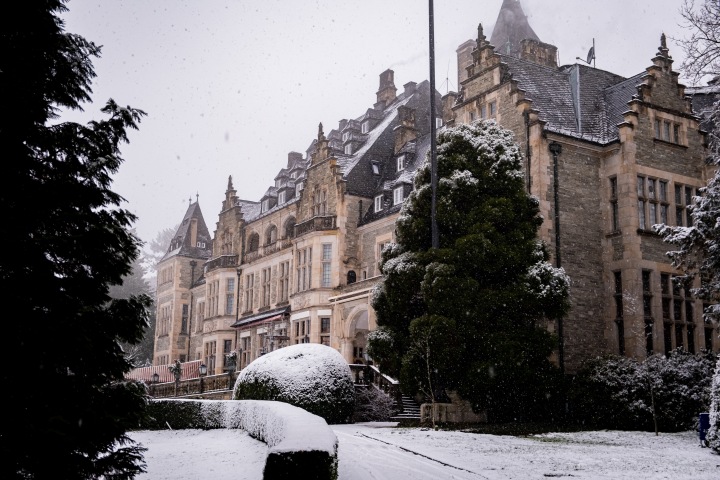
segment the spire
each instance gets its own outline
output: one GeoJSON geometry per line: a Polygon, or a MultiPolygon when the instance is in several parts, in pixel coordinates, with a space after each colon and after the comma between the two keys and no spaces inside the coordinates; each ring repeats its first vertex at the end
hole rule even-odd
{"type": "Polygon", "coordinates": [[[226,192],[229,192],[234,190],[233,184],[232,181],[232,176],[230,175],[228,180],[228,184],[226,192]]]}
{"type": "Polygon", "coordinates": [[[520,52],[520,44],[523,39],[531,39],[540,42],[540,40],[531,27],[523,10],[519,0],[504,0],[490,39],[490,42],[495,48],[498,53],[509,55],[518,56],[520,52]]]}
{"type": "Polygon", "coordinates": [[[669,58],[669,50],[667,47],[666,37],[664,33],[664,31],[661,35],[660,40],[660,46],[658,49],[657,55],[669,58]]]}

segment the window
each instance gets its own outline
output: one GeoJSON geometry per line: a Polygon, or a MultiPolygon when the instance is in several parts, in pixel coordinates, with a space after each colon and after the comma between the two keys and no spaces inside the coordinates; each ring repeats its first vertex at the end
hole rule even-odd
{"type": "Polygon", "coordinates": [[[311,328],[310,318],[305,320],[300,320],[295,323],[295,327],[294,331],[295,335],[295,343],[310,343],[310,326],[311,328]]]}
{"type": "Polygon", "coordinates": [[[610,195],[611,213],[612,231],[616,232],[620,230],[619,223],[618,199],[617,190],[617,178],[613,176],[610,180],[610,195]]]}
{"type": "Polygon", "coordinates": [[[282,179],[279,179],[279,178],[275,180],[275,187],[278,188],[282,185],[282,179]]]}
{"type": "Polygon", "coordinates": [[[226,284],[226,298],[225,315],[232,315],[233,311],[234,302],[235,278],[228,278],[226,284]]]}
{"type": "Polygon", "coordinates": [[[397,205],[402,203],[403,202],[404,194],[404,187],[402,186],[398,186],[400,187],[396,187],[393,191],[393,205],[397,205]]]}
{"type": "Polygon", "coordinates": [[[639,229],[644,230],[650,230],[654,224],[663,223],[662,218],[667,216],[667,209],[661,202],[663,197],[666,196],[667,182],[643,176],[637,176],[637,183],[638,205],[638,213],[639,229]]]}
{"type": "Polygon", "coordinates": [[[258,251],[259,247],[260,240],[259,235],[258,233],[252,233],[249,238],[248,245],[248,252],[254,252],[258,251]]]}
{"type": "Polygon", "coordinates": [[[270,199],[263,199],[261,205],[261,211],[262,213],[267,212],[270,208],[270,199]]]}
{"type": "Polygon", "coordinates": [[[205,344],[204,355],[204,362],[207,367],[208,373],[213,374],[215,370],[216,364],[216,359],[217,341],[212,341],[205,344]]]}
{"type": "Polygon", "coordinates": [[[488,107],[489,109],[489,114],[492,118],[493,117],[496,115],[496,102],[494,101],[492,102],[490,102],[488,107]]]}
{"type": "Polygon", "coordinates": [[[266,230],[265,235],[265,244],[266,246],[275,244],[277,240],[277,227],[274,225],[272,225],[266,230]]]}
{"type": "Polygon", "coordinates": [[[373,174],[375,175],[379,175],[380,173],[380,165],[376,162],[372,162],[371,165],[373,174]]]}
{"type": "Polygon", "coordinates": [[[271,290],[270,288],[271,272],[271,268],[269,267],[261,270],[262,294],[261,307],[266,307],[270,305],[270,294],[271,290]]]}
{"type": "Polygon", "coordinates": [[[485,105],[482,105],[480,108],[480,117],[481,119],[485,119],[487,116],[487,109],[485,105]]]}
{"type": "Polygon", "coordinates": [[[352,144],[346,144],[344,148],[344,153],[347,155],[351,155],[352,153],[352,144]]]}
{"type": "Polygon", "coordinates": [[[249,364],[252,359],[252,353],[251,349],[252,347],[251,338],[252,337],[248,336],[241,339],[241,344],[242,352],[240,358],[241,363],[240,366],[241,368],[249,364]]]}
{"type": "Polygon", "coordinates": [[[476,116],[475,112],[470,112],[469,114],[470,118],[470,122],[473,122],[475,120],[476,116]]]}
{"type": "Polygon", "coordinates": [[[614,295],[616,310],[615,323],[616,321],[617,330],[618,350],[620,355],[624,355],[625,353],[624,327],[623,308],[623,289],[621,272],[617,271],[613,272],[614,276],[615,291],[614,295]]]}
{"type": "Polygon", "coordinates": [[[223,366],[225,367],[229,365],[228,361],[226,356],[231,352],[232,348],[232,340],[223,340],[223,366]]]}
{"type": "Polygon", "coordinates": [[[330,317],[321,317],[320,320],[321,340],[321,344],[329,346],[330,344],[330,317]]]}
{"type": "Polygon", "coordinates": [[[196,330],[194,331],[197,333],[201,332],[203,328],[203,321],[205,317],[205,302],[199,301],[197,305],[196,319],[195,326],[196,330]]]}
{"type": "Polygon", "coordinates": [[[187,332],[188,328],[188,323],[189,307],[187,304],[183,304],[182,307],[181,328],[180,333],[185,334],[189,332],[187,332]]]}
{"type": "Polygon", "coordinates": [[[343,133],[342,137],[342,141],[345,142],[351,138],[351,132],[347,131],[343,133]]]}
{"type": "Polygon", "coordinates": [[[383,206],[383,195],[379,195],[374,197],[374,212],[376,213],[381,211],[383,206]]]}
{"type": "Polygon", "coordinates": [[[646,347],[646,355],[651,356],[654,350],[653,343],[653,327],[652,304],[651,275],[652,272],[648,270],[642,270],[642,277],[643,299],[643,310],[645,327],[646,347]]]}
{"type": "Polygon", "coordinates": [[[436,117],[436,128],[441,128],[443,125],[443,119],[440,117],[436,117]]]}
{"type": "Polygon", "coordinates": [[[691,216],[694,189],[690,186],[686,186],[675,184],[675,206],[676,222],[677,226],[692,226],[693,222],[692,215],[691,216]]]}
{"type": "Polygon", "coordinates": [[[219,291],[219,280],[210,283],[210,292],[211,290],[210,299],[210,316],[217,316],[219,313],[219,298],[220,300],[219,291]]]}
{"type": "Polygon", "coordinates": [[[253,304],[254,282],[254,274],[252,273],[245,276],[245,312],[249,312],[253,310],[253,304]]]}
{"type": "Polygon", "coordinates": [[[681,144],[681,126],[678,124],[668,120],[656,118],[654,122],[654,130],[655,138],[663,141],[677,144],[681,144]]]}
{"type": "Polygon", "coordinates": [[[206,243],[204,242],[197,242],[196,245],[196,247],[201,248],[206,248],[206,243]]]}
{"type": "Polygon", "coordinates": [[[355,283],[357,280],[357,276],[355,271],[351,270],[347,272],[347,285],[349,285],[355,283]]]}
{"type": "Polygon", "coordinates": [[[278,296],[278,302],[284,302],[288,300],[289,292],[290,261],[285,261],[280,263],[279,268],[278,296]]]}
{"type": "Polygon", "coordinates": [[[278,204],[282,204],[286,202],[286,192],[284,191],[280,191],[278,194],[278,204]]]}
{"type": "Polygon", "coordinates": [[[328,243],[322,243],[322,268],[321,287],[325,288],[329,288],[331,285],[331,270],[332,248],[332,244],[328,243]]]}
{"type": "Polygon", "coordinates": [[[313,190],[313,194],[311,199],[313,212],[313,216],[321,216],[326,214],[327,210],[327,190],[323,189],[321,190],[319,186],[318,186],[313,190]]]}
{"type": "Polygon", "coordinates": [[[312,255],[312,247],[307,247],[298,250],[296,254],[297,276],[297,291],[299,292],[307,290],[311,288],[312,255]]]}
{"type": "Polygon", "coordinates": [[[396,171],[399,172],[405,169],[405,155],[401,155],[397,158],[396,165],[396,171]]]}
{"type": "Polygon", "coordinates": [[[370,128],[369,121],[364,121],[361,125],[361,133],[366,134],[370,131],[370,128]]]}
{"type": "Polygon", "coordinates": [[[304,187],[303,182],[300,182],[296,184],[295,191],[295,196],[299,198],[300,194],[304,187]]]}
{"type": "Polygon", "coordinates": [[[667,181],[660,180],[659,183],[660,210],[660,217],[659,221],[663,224],[668,224],[668,219],[667,214],[669,205],[668,200],[668,188],[667,181]]]}

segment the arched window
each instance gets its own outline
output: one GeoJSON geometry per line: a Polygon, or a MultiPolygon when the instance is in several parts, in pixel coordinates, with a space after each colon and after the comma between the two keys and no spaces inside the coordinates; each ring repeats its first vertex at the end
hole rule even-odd
{"type": "Polygon", "coordinates": [[[269,245],[274,244],[277,240],[277,229],[274,225],[270,225],[266,231],[265,238],[265,245],[269,245]]]}
{"type": "Polygon", "coordinates": [[[285,221],[284,228],[284,237],[282,238],[294,238],[294,227],[296,222],[295,217],[291,216],[285,221]]]}
{"type": "Polygon", "coordinates": [[[357,279],[356,272],[352,270],[349,270],[347,274],[347,284],[349,285],[355,283],[357,279]]]}
{"type": "Polygon", "coordinates": [[[258,251],[259,247],[259,235],[256,233],[252,233],[249,238],[248,245],[248,252],[254,252],[258,251]]]}

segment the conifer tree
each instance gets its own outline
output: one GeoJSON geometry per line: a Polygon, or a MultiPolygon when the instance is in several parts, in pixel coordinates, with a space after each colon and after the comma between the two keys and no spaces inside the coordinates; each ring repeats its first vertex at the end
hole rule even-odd
{"type": "MultiPolygon", "coordinates": [[[[438,136],[438,154],[437,223],[441,241],[438,249],[431,249],[431,191],[429,162],[419,169],[414,180],[414,189],[403,206],[396,227],[396,243],[386,247],[382,254],[381,266],[384,278],[374,292],[372,302],[380,328],[378,334],[370,336],[370,350],[375,360],[392,374],[417,378],[413,390],[418,390],[427,374],[416,366],[424,364],[412,358],[417,339],[413,338],[412,331],[423,332],[432,322],[446,330],[452,325],[455,334],[443,334],[434,349],[442,352],[431,368],[436,372],[436,385],[457,391],[478,410],[486,410],[491,420],[502,420],[521,411],[528,416],[540,413],[547,397],[557,393],[550,384],[557,381],[557,372],[548,359],[557,342],[545,327],[545,321],[566,314],[569,280],[563,271],[550,266],[545,246],[536,237],[541,221],[537,200],[526,193],[521,168],[522,156],[511,132],[500,127],[492,120],[445,129],[438,136]]],[[[404,381],[405,389],[413,383],[404,381]]]]}
{"type": "Polygon", "coordinates": [[[4,12],[0,28],[0,105],[0,150],[3,154],[3,187],[0,191],[4,225],[0,263],[0,287],[7,302],[3,333],[6,363],[2,371],[4,417],[0,425],[0,478],[47,479],[131,478],[143,469],[142,448],[126,436],[129,428],[137,426],[145,411],[147,396],[143,385],[122,380],[133,365],[125,358],[120,342],[135,343],[141,339],[150,298],[143,296],[111,301],[108,287],[119,284],[138,254],[139,240],[128,231],[136,217],[119,206],[123,199],[111,189],[112,177],[122,162],[118,146],[127,141],[127,130],[136,128],[143,112],[109,101],[102,111],[108,118],[84,125],[56,122],[60,108],[77,109],[88,100],[93,71],[92,60],[101,50],[83,37],[65,32],[59,15],[66,10],[65,0],[38,0],[16,3],[4,12]]]}

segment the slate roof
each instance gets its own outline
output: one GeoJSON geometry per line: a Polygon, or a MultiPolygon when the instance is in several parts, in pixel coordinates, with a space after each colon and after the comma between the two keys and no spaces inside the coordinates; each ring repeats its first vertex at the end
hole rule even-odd
{"type": "Polygon", "coordinates": [[[161,261],[176,255],[204,259],[210,259],[212,252],[212,239],[206,225],[198,202],[190,203],[181,223],[172,239],[167,252],[164,256],[161,261]],[[197,231],[196,244],[192,246],[190,229],[193,218],[197,220],[197,231]],[[205,244],[204,248],[196,246],[198,243],[205,244]]]}
{"type": "Polygon", "coordinates": [[[533,109],[537,110],[541,120],[545,121],[547,130],[602,144],[606,144],[617,140],[619,134],[617,125],[623,121],[623,113],[629,110],[628,104],[638,92],[637,88],[646,72],[627,78],[602,70],[578,64],[554,68],[548,67],[507,55],[501,55],[502,61],[508,68],[508,72],[518,83],[518,87],[525,92],[525,97],[533,102],[533,109]]]}
{"type": "Polygon", "coordinates": [[[526,16],[518,0],[504,0],[502,5],[491,36],[490,43],[495,46],[498,53],[517,55],[520,50],[520,44],[523,39],[532,39],[537,41],[541,41],[529,24],[526,16]]]}

